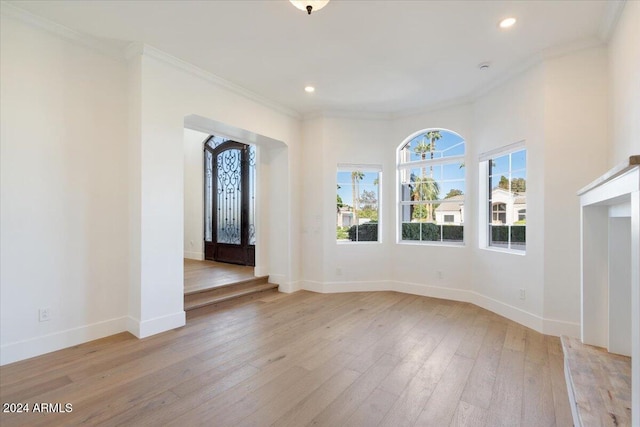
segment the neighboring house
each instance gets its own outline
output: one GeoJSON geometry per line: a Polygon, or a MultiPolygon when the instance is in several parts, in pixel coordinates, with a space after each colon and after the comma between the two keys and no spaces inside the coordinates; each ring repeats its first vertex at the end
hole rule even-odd
{"type": "Polygon", "coordinates": [[[443,200],[443,202],[435,209],[436,221],[437,224],[462,225],[464,222],[464,195],[457,195],[443,200]]]}
{"type": "Polygon", "coordinates": [[[492,190],[491,213],[491,222],[493,225],[512,224],[521,221],[526,221],[526,193],[522,192],[518,193],[512,192],[502,188],[497,187],[492,190]]]}
{"type": "Polygon", "coordinates": [[[345,206],[339,208],[337,212],[337,227],[350,227],[353,223],[353,213],[350,207],[345,206]]]}
{"type": "MultiPolygon", "coordinates": [[[[350,206],[346,206],[338,209],[337,214],[337,227],[351,227],[354,223],[353,217],[353,213],[350,206]]],[[[371,222],[371,218],[358,218],[358,226],[366,223],[371,222]]]]}

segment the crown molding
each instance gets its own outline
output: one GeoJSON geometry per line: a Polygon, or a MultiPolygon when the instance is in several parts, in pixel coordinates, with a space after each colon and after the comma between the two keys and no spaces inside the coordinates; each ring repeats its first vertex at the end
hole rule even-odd
{"type": "Polygon", "coordinates": [[[624,8],[628,0],[609,0],[606,5],[606,10],[600,25],[599,36],[603,42],[608,42],[612,36],[622,14],[624,8]]]}
{"type": "Polygon", "coordinates": [[[271,109],[295,119],[301,119],[301,114],[294,110],[280,105],[245,88],[215,75],[196,66],[153,47],[140,42],[132,42],[123,49],[116,47],[106,41],[72,29],[41,17],[4,1],[0,1],[0,13],[64,39],[103,54],[119,61],[125,61],[130,60],[137,55],[151,57],[234,93],[250,100],[261,104],[271,109]]]}
{"type": "Polygon", "coordinates": [[[400,119],[418,115],[432,113],[432,112],[445,110],[450,108],[459,107],[471,104],[477,99],[474,97],[465,96],[439,102],[418,108],[408,109],[390,114],[392,119],[400,119]]]}
{"type": "Polygon", "coordinates": [[[294,110],[272,101],[264,97],[241,86],[231,82],[203,69],[154,47],[140,42],[134,42],[125,48],[125,57],[129,59],[137,55],[140,55],[158,60],[179,70],[187,73],[234,93],[247,99],[256,102],[282,114],[298,120],[302,118],[301,114],[294,110]]]}
{"type": "Polygon", "coordinates": [[[605,46],[602,40],[596,37],[589,37],[591,38],[582,39],[567,43],[560,46],[556,46],[542,50],[527,60],[519,63],[497,76],[489,83],[478,88],[471,93],[470,98],[473,102],[512,79],[546,60],[557,58],[583,50],[605,46]]]}
{"type": "Polygon", "coordinates": [[[340,118],[360,120],[388,120],[392,118],[392,113],[378,112],[352,111],[344,110],[324,110],[304,114],[302,118],[305,120],[310,120],[318,118],[340,118]]]}
{"type": "Polygon", "coordinates": [[[0,14],[7,16],[36,28],[43,30],[48,33],[66,40],[78,45],[105,55],[113,59],[121,61],[125,59],[121,49],[101,39],[76,31],[65,26],[46,19],[4,1],[0,1],[0,14]]]}

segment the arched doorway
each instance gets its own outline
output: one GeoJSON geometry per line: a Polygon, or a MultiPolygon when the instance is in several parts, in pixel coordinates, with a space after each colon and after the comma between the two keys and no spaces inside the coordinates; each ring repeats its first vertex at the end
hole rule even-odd
{"type": "Polygon", "coordinates": [[[211,135],[204,143],[204,259],[244,265],[255,266],[255,207],[256,155],[254,146],[211,135]]]}

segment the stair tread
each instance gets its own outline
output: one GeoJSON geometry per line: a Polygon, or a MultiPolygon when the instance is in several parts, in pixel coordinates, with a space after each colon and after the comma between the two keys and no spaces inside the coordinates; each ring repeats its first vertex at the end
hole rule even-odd
{"type": "Polygon", "coordinates": [[[277,288],[278,284],[269,283],[266,283],[240,289],[231,289],[226,292],[209,295],[205,292],[198,292],[203,294],[199,297],[192,298],[189,302],[185,302],[184,309],[186,310],[190,310],[210,305],[253,294],[258,293],[277,288]]]}

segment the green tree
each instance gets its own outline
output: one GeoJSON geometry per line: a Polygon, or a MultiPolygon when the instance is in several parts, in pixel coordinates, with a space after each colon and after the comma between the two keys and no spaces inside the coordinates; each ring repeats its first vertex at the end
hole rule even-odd
{"type": "MultiPolygon", "coordinates": [[[[440,190],[438,182],[429,177],[416,177],[413,182],[412,197],[413,201],[428,201],[437,200],[439,195],[440,190]]],[[[429,221],[433,220],[433,204],[430,203],[425,205],[415,205],[412,215],[412,219],[425,220],[429,221]],[[424,209],[426,209],[426,214],[425,216],[424,209]]]]}
{"type": "Polygon", "coordinates": [[[498,184],[498,187],[515,193],[519,193],[526,192],[526,180],[523,178],[515,178],[511,180],[511,183],[505,176],[501,176],[500,180],[498,184]]]}
{"type": "Polygon", "coordinates": [[[359,203],[361,204],[361,208],[358,212],[358,216],[361,218],[368,218],[373,221],[377,221],[378,217],[377,202],[378,202],[376,193],[374,191],[370,191],[364,190],[361,195],[359,199],[359,203]]]}
{"type": "Polygon", "coordinates": [[[503,177],[502,175],[498,184],[498,187],[507,190],[509,190],[509,182],[507,178],[503,175],[503,177]]]}
{"type": "Polygon", "coordinates": [[[463,193],[461,190],[457,189],[451,189],[444,198],[446,199],[460,195],[463,195],[463,193]]]}
{"type": "Polygon", "coordinates": [[[523,178],[513,178],[511,182],[511,191],[520,193],[525,192],[526,192],[526,180],[523,178]]]}

